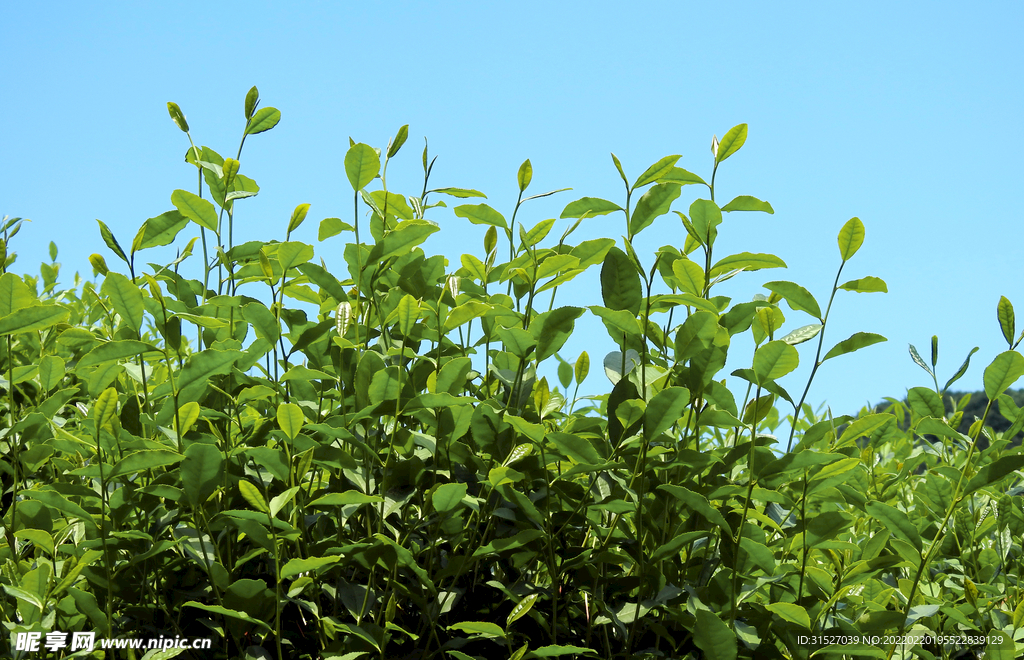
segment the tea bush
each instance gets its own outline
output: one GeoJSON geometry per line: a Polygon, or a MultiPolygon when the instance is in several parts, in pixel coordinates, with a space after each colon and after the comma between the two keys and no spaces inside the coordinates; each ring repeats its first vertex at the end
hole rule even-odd
{"type": "Polygon", "coordinates": [[[1011,303],[1001,298],[996,316],[1009,346],[983,372],[988,404],[967,435],[957,431],[965,402],[948,414],[940,395],[968,370],[970,357],[940,391],[935,338],[929,363],[912,348],[913,359],[935,377],[935,389],[915,388],[887,411],[832,418],[805,403],[819,366],[885,339],[868,331],[826,344],[830,313],[843,294],[887,291],[882,279],[865,275],[840,283],[865,238],[865,224],[853,217],[839,229],[836,275],[824,305],[803,285],[779,279],[749,288],[749,299],[735,302],[715,288],[726,280],[786,264],[771,253],[724,252],[718,235],[734,212],[774,213],[769,203],[744,195],[722,204],[715,198],[717,169],[745,144],[746,124],[715,139],[708,181],[666,156],[632,179],[612,155],[625,188],[613,200],[585,197],[567,204],[559,217],[526,225],[520,212],[532,198],[530,160],[517,172],[518,198],[509,220],[473,189],[429,187],[433,164],[424,148],[422,193],[404,196],[386,188],[385,171],[407,141],[407,125],[382,150],[353,142],[343,160],[353,195],[352,217],[321,220],[317,240],[344,256],[347,272],[329,272],[312,245],[291,238],[307,219],[309,204],[298,204],[279,240],[234,240],[234,209],[260,190],[239,165],[246,138],[274,128],[281,112],[260,105],[255,87],[245,97],[243,138],[234,159],[195,144],[181,109],[168,103],[171,119],[188,138],[187,166],[197,168],[197,188],[171,192],[172,210],[146,220],[128,245],[100,221],[101,239],[128,272],[114,271],[98,253],[91,258],[97,279],[59,288],[55,246],[38,278],[9,272],[21,219],[5,219],[0,264],[0,345],[3,475],[2,618],[8,633],[95,630],[98,636],[213,637],[215,649],[193,657],[178,649],[158,657],[287,658],[730,658],[950,657],[967,647],[993,658],[1013,658],[1024,652],[1024,602],[1019,585],[1024,517],[1019,481],[1024,455],[1007,441],[1024,428],[1024,414],[1004,392],[1024,373],[1011,303]],[[420,247],[439,227],[427,217],[450,201],[456,216],[487,228],[482,253],[452,264],[420,247]],[[597,317],[619,349],[593,364],[586,351],[570,362],[558,353],[585,313],[597,317]],[[685,242],[640,256],[633,241],[657,219],[675,214],[685,242]],[[556,290],[592,267],[600,272],[600,296],[555,307],[556,290]],[[582,220],[611,213],[623,218],[624,236],[569,242],[582,220]],[[199,227],[171,263],[142,265],[136,257],[199,227]],[[729,347],[744,334],[756,347],[741,369],[723,375],[729,347]],[[791,394],[781,380],[798,366],[802,353],[812,364],[810,378],[791,394]],[[603,369],[611,392],[580,399],[580,384],[603,369]],[[1012,426],[1001,433],[985,426],[994,401],[1012,426]],[[685,189],[697,191],[687,208],[677,204],[685,189]],[[785,421],[788,439],[771,435],[785,421]]]}

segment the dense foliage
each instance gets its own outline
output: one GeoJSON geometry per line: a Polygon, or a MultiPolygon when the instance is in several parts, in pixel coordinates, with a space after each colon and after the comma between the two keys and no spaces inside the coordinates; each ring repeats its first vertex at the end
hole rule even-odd
{"type": "Polygon", "coordinates": [[[714,198],[717,171],[746,141],[746,124],[714,140],[709,180],[677,166],[680,156],[667,156],[632,179],[612,155],[624,186],[616,201],[587,197],[568,203],[558,220],[522,221],[531,183],[529,160],[517,171],[518,200],[508,220],[475,190],[429,187],[432,163],[423,149],[424,187],[417,196],[387,190],[386,170],[409,136],[404,125],[384,150],[353,142],[344,159],[354,201],[352,220],[321,220],[316,239],[345,258],[347,272],[329,272],[310,243],[295,240],[310,208],[300,203],[277,239],[234,241],[234,218],[260,189],[239,165],[245,138],[273,128],[281,113],[260,105],[255,87],[245,99],[243,140],[234,159],[195,145],[183,113],[169,103],[171,118],[188,137],[187,166],[197,168],[198,188],[171,193],[172,210],[145,221],[127,250],[101,221],[99,233],[126,273],[93,254],[97,280],[60,288],[54,247],[38,278],[10,272],[18,218],[3,223],[0,312],[3,526],[0,616],[8,633],[95,630],[98,635],[213,637],[215,649],[193,657],[252,658],[668,658],[947,657],[972,644],[992,658],[1013,658],[1024,650],[1021,545],[1024,522],[1019,483],[1024,456],[1007,442],[1024,424],[1024,414],[1003,392],[1024,373],[1010,302],[1002,298],[997,316],[1009,346],[984,371],[987,407],[965,435],[934,389],[914,388],[898,410],[822,419],[804,401],[821,364],[885,339],[865,331],[826,346],[830,311],[843,295],[886,291],[883,280],[865,275],[840,283],[865,237],[865,225],[855,217],[839,229],[836,276],[823,307],[806,287],[780,279],[762,284],[753,271],[786,266],[776,255],[722,249],[732,213],[773,213],[769,203],[744,195],[722,204],[714,198]],[[426,217],[454,197],[454,215],[487,228],[481,257],[466,253],[456,265],[419,247],[440,228],[426,217]],[[586,352],[568,361],[559,352],[584,313],[598,318],[619,348],[593,366],[586,352]],[[686,242],[640,256],[633,240],[655,222],[675,223],[686,242]],[[591,267],[600,271],[600,295],[556,307],[556,290],[591,267]],[[570,243],[573,232],[587,217],[621,216],[625,235],[570,243]],[[138,256],[199,229],[171,263],[141,265],[138,256]],[[747,334],[757,347],[741,369],[722,374],[730,346],[747,334]],[[734,276],[750,283],[748,300],[718,296],[717,285],[734,276]],[[814,365],[795,396],[781,382],[800,361],[814,365]],[[607,376],[609,394],[579,400],[583,380],[607,376]],[[994,401],[1013,426],[1003,432],[985,426],[994,401]],[[918,642],[899,645],[873,635],[918,635],[918,642]],[[687,208],[676,204],[685,190],[697,191],[687,208]],[[827,633],[848,636],[828,647],[827,633]]]}

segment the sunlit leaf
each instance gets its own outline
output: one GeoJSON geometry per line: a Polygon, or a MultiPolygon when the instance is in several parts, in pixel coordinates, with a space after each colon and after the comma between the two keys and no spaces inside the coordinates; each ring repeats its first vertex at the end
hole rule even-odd
{"type": "Polygon", "coordinates": [[[863,224],[858,217],[854,217],[845,223],[838,236],[838,241],[841,257],[844,262],[850,259],[859,249],[863,243],[865,236],[865,229],[863,224]]]}
{"type": "Polygon", "coordinates": [[[272,107],[265,107],[256,111],[249,122],[245,132],[248,136],[264,132],[273,128],[279,123],[281,116],[280,111],[272,107]]]}
{"type": "Polygon", "coordinates": [[[171,202],[183,216],[194,221],[202,227],[214,232],[218,232],[218,217],[215,207],[209,200],[203,199],[189,191],[178,189],[171,194],[171,202]]]}
{"type": "Polygon", "coordinates": [[[364,189],[378,175],[380,168],[380,159],[378,153],[367,144],[359,143],[350,148],[345,157],[344,162],[347,176],[353,189],[358,192],[364,189]]]}
{"type": "Polygon", "coordinates": [[[823,362],[834,357],[846,354],[851,353],[867,346],[886,341],[888,340],[884,337],[875,333],[857,332],[849,338],[840,342],[827,352],[820,362],[823,362]]]}

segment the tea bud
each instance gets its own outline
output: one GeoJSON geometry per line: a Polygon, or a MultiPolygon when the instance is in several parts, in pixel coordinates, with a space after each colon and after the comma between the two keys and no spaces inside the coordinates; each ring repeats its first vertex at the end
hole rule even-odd
{"type": "Polygon", "coordinates": [[[343,302],[338,305],[336,315],[336,327],[340,337],[344,337],[352,320],[352,305],[348,302],[343,302]]]}
{"type": "Polygon", "coordinates": [[[714,135],[711,149],[714,157],[717,159],[719,148],[719,142],[716,135],[714,135]]]}
{"type": "Polygon", "coordinates": [[[102,255],[93,253],[89,258],[89,261],[95,271],[101,275],[106,276],[109,270],[102,255]]]}
{"type": "Polygon", "coordinates": [[[446,281],[446,288],[451,295],[453,299],[457,298],[460,290],[460,284],[461,278],[456,275],[449,275],[446,281]]]}

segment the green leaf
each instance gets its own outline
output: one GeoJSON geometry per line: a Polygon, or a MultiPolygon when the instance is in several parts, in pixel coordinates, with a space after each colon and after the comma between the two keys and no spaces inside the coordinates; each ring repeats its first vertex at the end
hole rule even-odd
{"type": "Polygon", "coordinates": [[[581,269],[603,262],[608,250],[615,245],[615,240],[608,238],[601,238],[584,241],[571,250],[570,255],[579,259],[579,263],[577,267],[581,269]]]}
{"type": "Polygon", "coordinates": [[[499,212],[488,205],[482,203],[475,205],[461,205],[454,208],[453,210],[456,216],[468,219],[471,223],[479,225],[489,225],[505,229],[507,229],[507,224],[505,218],[499,212]]]}
{"type": "Polygon", "coordinates": [[[660,180],[664,176],[669,173],[674,169],[675,163],[682,157],[679,155],[671,155],[662,158],[658,161],[650,166],[637,180],[632,187],[632,191],[660,180]]]}
{"type": "Polygon", "coordinates": [[[143,353],[161,351],[155,345],[133,340],[122,340],[113,342],[104,342],[85,354],[78,363],[77,370],[96,364],[118,360],[133,358],[143,353]]]}
{"type": "Polygon", "coordinates": [[[882,413],[878,414],[873,414],[860,417],[847,426],[840,437],[837,445],[842,446],[864,435],[869,435],[880,428],[884,425],[894,422],[895,417],[887,413],[882,413]]]}
{"type": "Polygon", "coordinates": [[[726,623],[714,613],[706,609],[701,608],[696,610],[696,624],[693,629],[693,641],[704,653],[704,657],[710,660],[734,660],[737,656],[737,639],[735,635],[726,623]]]}
{"type": "Polygon", "coordinates": [[[838,243],[842,260],[847,261],[857,252],[863,243],[865,236],[865,229],[863,224],[859,218],[855,217],[845,223],[838,236],[838,243]]]}
{"type": "Polygon", "coordinates": [[[527,232],[524,233],[523,225],[521,223],[519,226],[523,248],[531,248],[541,241],[549,232],[556,220],[552,218],[541,221],[527,232]]]}
{"type": "Polygon", "coordinates": [[[589,372],[590,362],[589,356],[586,351],[582,351],[580,356],[574,365],[574,377],[577,384],[582,383],[586,378],[589,372]]]}
{"type": "Polygon", "coordinates": [[[681,190],[679,184],[664,183],[653,186],[642,196],[636,205],[629,222],[629,232],[631,237],[636,235],[645,228],[652,224],[655,219],[667,213],[673,201],[679,197],[681,190]]]}
{"type": "Polygon", "coordinates": [[[176,377],[176,382],[180,388],[178,396],[179,405],[191,401],[199,401],[205,393],[212,376],[228,372],[234,363],[242,357],[243,353],[237,350],[224,350],[208,349],[191,355],[184,368],[179,371],[176,377]]]}
{"type": "Polygon", "coordinates": [[[463,483],[448,483],[439,486],[431,495],[431,500],[436,512],[443,513],[453,510],[460,505],[468,490],[467,484],[463,483]]]}
{"type": "Polygon", "coordinates": [[[911,410],[922,417],[933,417],[937,419],[942,419],[945,415],[945,411],[941,399],[938,394],[929,388],[921,387],[914,387],[909,390],[907,396],[907,403],[911,410]]]}
{"type": "Polygon", "coordinates": [[[315,572],[327,566],[333,566],[342,561],[342,555],[334,555],[334,556],[302,558],[294,558],[288,561],[281,569],[281,579],[287,579],[300,574],[310,572],[315,572]]]}
{"type": "Polygon", "coordinates": [[[120,258],[127,264],[130,263],[127,257],[114,236],[105,223],[97,219],[100,228],[101,236],[108,247],[120,258]]]}
{"type": "Polygon", "coordinates": [[[253,85],[247,93],[244,104],[244,116],[247,121],[251,119],[259,101],[259,93],[257,87],[253,85]]]}
{"type": "Polygon", "coordinates": [[[489,638],[504,638],[505,634],[503,629],[493,623],[475,621],[477,622],[460,622],[447,627],[448,630],[455,630],[473,635],[478,635],[489,638]]]}
{"type": "Polygon", "coordinates": [[[185,435],[191,428],[199,418],[201,413],[201,408],[197,402],[187,402],[178,409],[177,421],[179,428],[179,437],[185,435]]]}
{"type": "Polygon", "coordinates": [[[305,418],[301,409],[296,403],[285,403],[278,406],[276,416],[280,428],[290,440],[294,440],[300,433],[305,422],[305,418]]]}
{"type": "Polygon", "coordinates": [[[65,514],[71,517],[80,519],[84,523],[93,531],[98,531],[98,527],[90,514],[78,505],[68,500],[58,492],[51,490],[23,490],[19,493],[25,497],[33,500],[37,500],[49,507],[65,514]]]}
{"type": "Polygon", "coordinates": [[[218,229],[218,217],[214,205],[210,202],[188,191],[179,189],[173,192],[171,196],[171,202],[184,217],[192,220],[202,227],[216,233],[218,229]]]}
{"type": "Polygon", "coordinates": [[[181,464],[181,481],[185,496],[189,504],[194,507],[202,504],[212,495],[221,479],[224,471],[224,459],[223,454],[215,445],[197,442],[188,446],[185,452],[185,457],[181,464]]]}
{"type": "Polygon", "coordinates": [[[672,270],[681,289],[686,292],[698,296],[702,296],[706,285],[705,274],[701,266],[687,258],[683,257],[675,260],[672,264],[672,270]]]}
{"type": "Polygon", "coordinates": [[[628,190],[629,186],[629,182],[625,174],[620,161],[614,153],[611,153],[611,157],[616,168],[628,190]]]}
{"type": "Polygon", "coordinates": [[[318,241],[322,242],[328,238],[332,237],[346,231],[353,231],[355,227],[337,218],[332,217],[323,219],[320,223],[318,231],[318,241]]]}
{"type": "Polygon", "coordinates": [[[401,256],[410,252],[412,248],[423,242],[432,234],[440,230],[437,225],[428,221],[415,219],[403,221],[384,237],[382,241],[375,246],[370,255],[372,259],[381,262],[394,256],[401,256]]]}
{"type": "Polygon", "coordinates": [[[396,136],[389,146],[387,154],[387,158],[393,158],[404,144],[407,140],[409,131],[408,123],[399,128],[396,136]]]}
{"type": "Polygon", "coordinates": [[[207,605],[194,601],[187,601],[181,607],[192,607],[217,614],[241,620],[251,624],[257,625],[260,629],[267,633],[273,632],[269,625],[262,621],[254,618],[244,612],[216,605],[207,605]]]}
{"type": "Polygon", "coordinates": [[[997,483],[1007,475],[1024,467],[1024,455],[1017,454],[1015,455],[1003,456],[993,462],[986,465],[980,469],[964,488],[963,496],[965,496],[981,488],[997,483]]]}
{"type": "Polygon", "coordinates": [[[526,615],[533,606],[537,600],[539,594],[533,593],[520,600],[512,610],[506,620],[506,628],[523,616],[526,615]]]}
{"type": "Polygon", "coordinates": [[[806,524],[806,530],[805,534],[807,545],[811,547],[815,547],[832,540],[840,534],[849,532],[852,526],[853,520],[852,516],[836,511],[817,512],[806,524]]]}
{"type": "Polygon", "coordinates": [[[820,320],[822,315],[819,305],[813,295],[803,287],[792,282],[784,281],[775,281],[764,284],[764,287],[785,299],[793,311],[805,311],[820,320]]]}
{"type": "Polygon", "coordinates": [[[289,222],[287,230],[289,233],[297,229],[301,225],[305,218],[310,207],[310,203],[302,203],[295,208],[289,222]]]}
{"type": "Polygon", "coordinates": [[[1005,631],[997,630],[992,629],[985,638],[988,642],[985,648],[984,654],[985,660],[1014,660],[1017,656],[1015,643],[1010,634],[1005,631]]]}
{"type": "Polygon", "coordinates": [[[717,234],[717,227],[722,221],[722,211],[712,200],[698,199],[693,202],[689,208],[690,217],[689,221],[694,231],[702,244],[707,245],[713,243],[717,234]]]}
{"type": "Polygon", "coordinates": [[[520,359],[526,359],[536,346],[536,341],[529,332],[518,328],[498,328],[496,333],[508,351],[520,359]]]}
{"type": "Polygon", "coordinates": [[[605,256],[601,272],[602,295],[605,307],[612,310],[623,310],[628,311],[635,317],[639,312],[643,297],[640,277],[633,263],[619,247],[612,247],[605,256]]]}
{"type": "Polygon", "coordinates": [[[380,169],[380,158],[375,150],[367,144],[360,143],[351,147],[345,157],[345,165],[346,173],[351,185],[356,192],[363,190],[377,175],[380,169]]]}
{"type": "Polygon", "coordinates": [[[708,502],[707,498],[700,494],[689,490],[681,486],[669,484],[662,484],[657,487],[657,489],[666,491],[683,502],[689,508],[702,516],[710,522],[720,527],[725,530],[727,534],[732,535],[731,528],[721,513],[708,502]]]}
{"type": "Polygon", "coordinates": [[[995,399],[1018,380],[1024,373],[1024,357],[1014,351],[1005,351],[997,356],[985,370],[983,379],[985,393],[989,400],[995,399]]]}
{"type": "Polygon", "coordinates": [[[298,265],[297,268],[302,273],[313,283],[317,285],[330,296],[339,302],[344,302],[348,300],[348,295],[344,288],[336,278],[321,266],[316,264],[307,262],[298,265]]]}
{"type": "Polygon", "coordinates": [[[20,277],[10,272],[6,272],[0,278],[0,318],[7,316],[16,311],[32,306],[36,301],[36,294],[24,282],[20,277]]]}
{"type": "Polygon", "coordinates": [[[849,338],[838,343],[822,358],[821,362],[845,354],[851,353],[867,346],[886,341],[888,340],[884,337],[874,333],[860,332],[856,332],[849,338]]]}
{"type": "Polygon", "coordinates": [[[681,185],[699,184],[708,185],[700,176],[679,167],[674,167],[661,177],[660,181],[664,183],[675,183],[681,185]]]}
{"type": "Polygon", "coordinates": [[[622,207],[610,201],[604,199],[591,197],[584,197],[570,203],[564,208],[560,216],[561,219],[570,218],[574,218],[593,217],[603,215],[617,211],[623,211],[622,207]]]}
{"type": "Polygon", "coordinates": [[[242,317],[251,324],[259,338],[267,340],[271,344],[276,344],[281,335],[281,329],[279,320],[260,302],[254,302],[241,306],[242,317]]]}
{"type": "Polygon", "coordinates": [[[473,198],[477,197],[486,199],[486,195],[476,190],[453,187],[447,187],[449,188],[433,189],[427,193],[437,193],[446,194],[458,198],[473,198]]]}
{"type": "Polygon", "coordinates": [[[111,387],[104,390],[97,398],[93,406],[92,413],[95,420],[97,429],[105,429],[113,432],[113,423],[117,416],[118,393],[115,388],[111,387]]]}
{"type": "Polygon", "coordinates": [[[277,248],[276,257],[285,273],[290,269],[309,262],[313,257],[315,253],[314,248],[307,244],[299,242],[290,241],[278,244],[277,248]]]}
{"type": "Polygon", "coordinates": [[[272,107],[265,107],[256,111],[249,122],[245,132],[247,136],[264,132],[273,128],[279,123],[281,116],[280,111],[272,107]]]}
{"type": "Polygon", "coordinates": [[[886,283],[880,278],[870,276],[850,281],[845,283],[838,288],[841,289],[860,293],[869,292],[888,292],[886,283]]]}
{"type": "Polygon", "coordinates": [[[793,603],[781,602],[777,602],[766,605],[765,608],[777,615],[784,620],[802,627],[806,629],[810,629],[810,621],[809,616],[805,608],[793,603]]]}
{"type": "Polygon", "coordinates": [[[639,323],[634,314],[626,310],[613,310],[603,307],[594,305],[587,308],[595,315],[602,319],[611,337],[620,342],[623,334],[634,337],[642,337],[642,331],[639,323]]]}
{"type": "Polygon", "coordinates": [[[585,654],[599,655],[593,649],[571,645],[546,645],[529,652],[525,657],[524,655],[525,660],[532,660],[535,658],[541,658],[556,657],[564,655],[574,655],[585,654]]]}
{"type": "Polygon", "coordinates": [[[716,156],[716,164],[720,163],[739,150],[743,145],[747,137],[748,127],[745,123],[736,126],[728,131],[719,143],[718,152],[716,156]]]}
{"type": "Polygon", "coordinates": [[[415,324],[419,317],[420,311],[420,307],[418,301],[407,293],[399,302],[395,310],[397,315],[398,327],[399,331],[403,337],[409,337],[415,324]]]}
{"type": "Polygon", "coordinates": [[[997,317],[1002,333],[1008,344],[1012,349],[1014,340],[1015,328],[1015,319],[1014,310],[1012,304],[1005,296],[1001,296],[997,306],[997,317]]]}
{"type": "Polygon", "coordinates": [[[65,320],[71,312],[67,309],[58,305],[38,305],[18,310],[0,319],[0,336],[16,333],[31,332],[53,326],[65,320]]]}
{"type": "Polygon", "coordinates": [[[978,351],[980,347],[974,347],[969,353],[965,360],[954,376],[950,378],[944,386],[943,391],[947,389],[964,375],[969,367],[970,360],[974,353],[978,351]]]}
{"type": "Polygon", "coordinates": [[[528,159],[523,162],[518,171],[517,176],[517,180],[520,192],[524,192],[530,184],[532,180],[533,170],[532,165],[529,159],[528,159]]]}
{"type": "Polygon", "coordinates": [[[740,269],[747,271],[753,271],[770,268],[787,268],[786,263],[780,258],[771,254],[742,252],[725,257],[717,262],[712,268],[709,274],[711,278],[740,269]]]}
{"type": "Polygon", "coordinates": [[[107,478],[112,479],[124,475],[133,474],[159,467],[176,464],[182,461],[184,457],[175,451],[159,449],[152,450],[141,450],[130,454],[117,462],[107,478]]]}
{"type": "Polygon", "coordinates": [[[65,375],[66,365],[64,361],[60,356],[52,355],[45,355],[39,361],[39,371],[40,385],[44,391],[49,391],[58,385],[65,375]]]}
{"type": "Polygon", "coordinates": [[[584,308],[567,306],[555,309],[541,314],[531,321],[529,331],[537,342],[536,359],[542,361],[555,354],[564,344],[574,330],[574,321],[582,315],[584,308]]]}
{"type": "Polygon", "coordinates": [[[349,490],[341,493],[330,493],[319,498],[309,503],[310,507],[324,507],[345,506],[355,504],[359,505],[366,504],[384,502],[382,497],[369,495],[353,490],[349,490]]]}
{"type": "Polygon", "coordinates": [[[895,536],[911,544],[920,553],[922,549],[922,541],[917,528],[906,513],[881,502],[873,501],[867,503],[865,509],[867,513],[881,522],[887,530],[895,536]]]}
{"type": "Polygon", "coordinates": [[[263,513],[269,514],[270,510],[261,492],[250,482],[243,479],[238,482],[240,492],[246,501],[255,509],[263,513]]]}
{"type": "Polygon", "coordinates": [[[753,360],[753,369],[758,378],[759,385],[769,380],[775,380],[793,371],[799,365],[799,358],[797,350],[791,345],[781,340],[775,340],[762,345],[756,350],[753,360]]]}
{"type": "Polygon", "coordinates": [[[170,116],[178,128],[183,132],[187,134],[189,131],[189,127],[185,117],[178,104],[169,101],[167,104],[168,111],[170,116]]]}
{"type": "Polygon", "coordinates": [[[644,434],[647,439],[655,439],[674,425],[683,414],[690,399],[690,394],[687,388],[683,387],[670,386],[665,388],[653,396],[647,404],[644,422],[644,434]]]}
{"type": "Polygon", "coordinates": [[[724,212],[741,211],[756,211],[765,212],[769,214],[774,214],[774,210],[768,202],[760,200],[754,197],[745,195],[742,195],[735,198],[720,209],[724,212]]]}
{"type": "Polygon", "coordinates": [[[603,458],[588,440],[580,436],[566,433],[553,432],[546,435],[545,440],[554,444],[561,454],[579,463],[595,465],[604,462],[603,458]]]}
{"type": "Polygon", "coordinates": [[[177,235],[188,223],[188,219],[179,211],[175,210],[166,212],[156,217],[146,220],[140,228],[133,242],[132,249],[133,253],[147,248],[168,245],[175,239],[177,235]]]}
{"type": "Polygon", "coordinates": [[[115,272],[109,272],[106,277],[101,288],[102,294],[108,297],[116,312],[120,315],[123,322],[136,332],[141,330],[145,308],[143,297],[140,288],[125,276],[115,272]]]}

